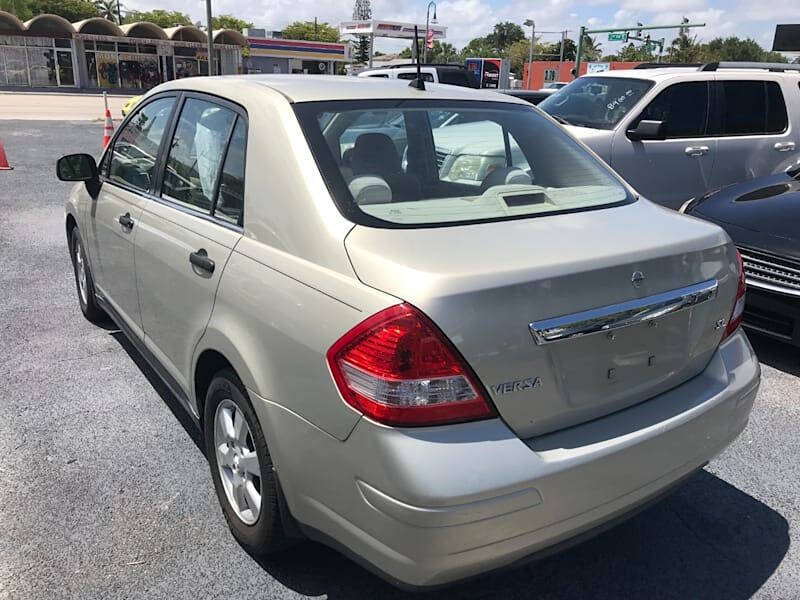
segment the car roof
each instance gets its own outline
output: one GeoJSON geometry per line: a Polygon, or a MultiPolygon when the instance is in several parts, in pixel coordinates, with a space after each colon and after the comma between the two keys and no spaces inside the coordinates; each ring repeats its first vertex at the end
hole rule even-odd
{"type": "Polygon", "coordinates": [[[798,77],[798,72],[772,72],[764,70],[745,68],[738,69],[734,68],[727,68],[723,71],[701,71],[694,67],[663,67],[659,68],[635,69],[624,69],[605,71],[582,75],[587,78],[598,77],[608,77],[629,78],[656,81],[679,76],[688,79],[710,79],[709,75],[728,74],[747,74],[757,78],[761,75],[784,75],[798,77]]]}
{"type": "Polygon", "coordinates": [[[527,105],[524,101],[488,90],[482,90],[450,85],[426,83],[424,91],[412,88],[407,80],[347,76],[285,74],[281,75],[241,75],[214,77],[194,77],[171,81],[154,88],[154,92],[180,90],[204,92],[226,97],[226,90],[235,87],[238,96],[248,93],[258,94],[270,89],[282,94],[288,101],[294,103],[318,101],[372,99],[404,99],[463,100],[503,102],[527,105]]]}

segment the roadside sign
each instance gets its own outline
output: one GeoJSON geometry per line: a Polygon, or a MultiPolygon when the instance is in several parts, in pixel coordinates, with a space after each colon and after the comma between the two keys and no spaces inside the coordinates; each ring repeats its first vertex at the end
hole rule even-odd
{"type": "Polygon", "coordinates": [[[608,41],[623,41],[621,42],[627,41],[627,32],[613,32],[608,34],[608,41]]]}

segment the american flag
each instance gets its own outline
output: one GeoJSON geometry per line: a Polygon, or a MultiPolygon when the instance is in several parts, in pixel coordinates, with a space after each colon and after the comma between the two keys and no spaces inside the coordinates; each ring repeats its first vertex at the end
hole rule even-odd
{"type": "Polygon", "coordinates": [[[429,28],[428,27],[426,44],[428,49],[433,49],[434,45],[434,33],[433,29],[429,28]]]}

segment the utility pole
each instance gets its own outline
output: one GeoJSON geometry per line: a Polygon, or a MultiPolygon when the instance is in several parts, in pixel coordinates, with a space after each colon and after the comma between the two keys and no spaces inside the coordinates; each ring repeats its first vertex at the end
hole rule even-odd
{"type": "Polygon", "coordinates": [[[211,76],[215,73],[213,67],[214,65],[213,42],[212,17],[211,0],[206,0],[207,33],[208,57],[208,75],[211,76]]]}
{"type": "Polygon", "coordinates": [[[585,26],[581,26],[577,43],[576,57],[573,77],[576,78],[580,76],[580,67],[582,59],[584,40],[585,37],[591,34],[607,33],[611,34],[618,33],[622,33],[626,35],[611,41],[620,41],[629,37],[629,32],[633,31],[639,33],[643,31],[670,29],[678,29],[682,32],[685,29],[697,27],[704,27],[706,23],[689,23],[688,19],[684,18],[682,23],[674,25],[646,26],[639,25],[631,27],[588,30],[585,26]]]}
{"type": "Polygon", "coordinates": [[[117,0],[117,8],[118,24],[122,26],[122,20],[121,11],[120,0],[117,0]]]}
{"type": "Polygon", "coordinates": [[[558,77],[561,81],[562,64],[563,65],[565,46],[565,41],[567,33],[567,29],[561,32],[560,55],[559,60],[558,77]]]}
{"type": "Polygon", "coordinates": [[[535,21],[531,19],[527,19],[524,23],[525,26],[531,26],[531,39],[529,53],[529,67],[528,74],[527,89],[531,90],[532,72],[532,66],[533,49],[535,42],[535,21]]]}

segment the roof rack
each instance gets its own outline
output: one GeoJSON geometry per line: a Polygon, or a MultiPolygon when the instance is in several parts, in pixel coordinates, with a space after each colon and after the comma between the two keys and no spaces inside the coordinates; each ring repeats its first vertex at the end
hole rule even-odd
{"type": "MultiPolygon", "coordinates": [[[[456,63],[421,63],[421,67],[458,67],[464,69],[463,65],[456,63]]],[[[383,67],[377,67],[380,68],[389,68],[387,69],[401,68],[416,67],[418,63],[405,63],[401,64],[394,64],[383,67]]]]}
{"type": "Polygon", "coordinates": [[[795,64],[781,63],[744,62],[743,62],[711,62],[698,67],[698,71],[716,71],[722,69],[754,69],[767,70],[771,72],[786,72],[791,71],[796,72],[800,72],[800,65],[795,64]]]}
{"type": "Polygon", "coordinates": [[[703,66],[702,63],[657,63],[645,62],[633,67],[633,69],[644,69],[667,68],[697,68],[703,66]]]}

